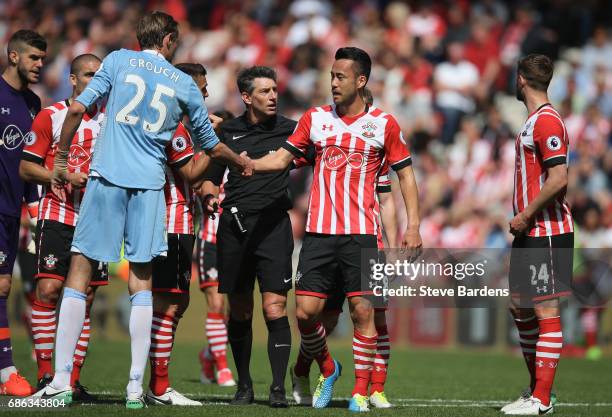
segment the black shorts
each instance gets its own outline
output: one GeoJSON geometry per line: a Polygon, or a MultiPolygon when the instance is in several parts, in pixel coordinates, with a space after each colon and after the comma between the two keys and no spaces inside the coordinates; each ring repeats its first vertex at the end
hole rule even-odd
{"type": "Polygon", "coordinates": [[[233,216],[228,210],[224,210],[220,218],[217,239],[219,279],[219,293],[242,294],[253,292],[255,279],[258,279],[260,292],[268,292],[285,293],[292,288],[292,265],[291,260],[293,249],[293,237],[291,223],[287,211],[267,210],[254,214],[245,214],[241,220],[243,225],[247,232],[243,234],[239,231],[233,216]]]}
{"type": "MultiPolygon", "coordinates": [[[[37,225],[36,232],[37,268],[36,279],[45,278],[56,279],[62,281],[66,279],[69,269],[71,258],[71,248],[75,227],[51,220],[40,220],[37,225]]],[[[108,263],[98,262],[98,267],[94,270],[90,282],[90,286],[95,286],[108,285],[108,263]]]]}
{"type": "Polygon", "coordinates": [[[330,235],[307,233],[304,238],[300,253],[298,269],[296,275],[296,295],[306,295],[327,298],[339,287],[346,297],[371,295],[372,291],[367,284],[370,280],[370,270],[367,266],[370,262],[362,260],[362,250],[377,253],[377,239],[375,235],[330,235]],[[338,269],[341,274],[341,280],[338,284],[337,273],[338,269]]]}
{"type": "Polygon", "coordinates": [[[539,237],[520,236],[513,241],[510,263],[509,281],[510,291],[514,299],[519,301],[520,307],[531,307],[536,302],[570,295],[572,282],[574,234],[572,233],[553,236],[539,237]]]}
{"type": "Polygon", "coordinates": [[[167,257],[155,257],[152,262],[152,288],[154,292],[189,293],[189,287],[191,279],[191,270],[195,237],[191,234],[178,234],[170,233],[167,235],[168,245],[167,257]]]}
{"type": "Polygon", "coordinates": [[[197,239],[197,259],[198,267],[199,285],[201,289],[219,285],[218,276],[219,276],[217,262],[217,244],[200,239],[197,239]]]}

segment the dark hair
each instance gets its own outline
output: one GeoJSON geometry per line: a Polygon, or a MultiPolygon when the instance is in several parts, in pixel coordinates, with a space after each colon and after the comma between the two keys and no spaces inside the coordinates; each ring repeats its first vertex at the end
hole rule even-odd
{"type": "Polygon", "coordinates": [[[247,68],[240,71],[237,76],[237,84],[239,92],[241,93],[245,92],[249,94],[253,93],[254,87],[253,82],[255,78],[266,78],[271,79],[276,82],[277,78],[276,72],[272,68],[263,66],[255,66],[247,68]]]}
{"type": "Polygon", "coordinates": [[[235,118],[234,114],[227,110],[223,109],[221,110],[216,111],[212,114],[214,115],[221,118],[224,122],[231,119],[235,118]]]}
{"type": "Polygon", "coordinates": [[[207,72],[205,68],[202,64],[196,63],[182,63],[174,65],[176,68],[183,72],[192,77],[201,76],[206,76],[207,72]]]}
{"type": "Polygon", "coordinates": [[[34,47],[42,51],[46,51],[47,47],[47,43],[45,39],[38,33],[34,31],[30,30],[19,30],[11,36],[8,42],[7,49],[7,56],[12,51],[16,51],[21,52],[24,45],[34,47]]]}
{"type": "Polygon", "coordinates": [[[517,73],[525,78],[530,87],[536,90],[546,92],[553,75],[554,68],[552,60],[545,55],[539,54],[530,54],[518,60],[517,73]]]}
{"type": "Polygon", "coordinates": [[[371,106],[373,105],[373,101],[374,101],[372,92],[371,91],[371,90],[366,87],[363,90],[363,99],[366,105],[371,106]]]}
{"type": "Polygon", "coordinates": [[[337,50],[335,56],[335,60],[346,59],[354,61],[355,65],[355,72],[359,75],[364,75],[368,81],[369,80],[371,69],[372,64],[371,59],[367,52],[359,48],[355,47],[344,47],[337,50]]]}
{"type": "Polygon", "coordinates": [[[82,54],[74,58],[71,63],[70,68],[70,74],[77,74],[84,62],[90,61],[94,61],[101,62],[100,58],[93,54],[85,53],[87,54],[82,54]]]}
{"type": "Polygon", "coordinates": [[[147,49],[155,47],[162,47],[164,37],[170,33],[172,36],[172,40],[178,39],[178,24],[173,17],[163,12],[155,11],[156,12],[149,13],[142,17],[137,26],[136,35],[141,49],[147,49]]]}

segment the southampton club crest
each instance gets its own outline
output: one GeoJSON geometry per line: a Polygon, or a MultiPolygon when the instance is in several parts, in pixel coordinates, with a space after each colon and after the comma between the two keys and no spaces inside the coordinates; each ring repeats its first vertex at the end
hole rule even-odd
{"type": "Polygon", "coordinates": [[[53,270],[57,267],[56,266],[58,259],[54,254],[50,254],[44,258],[45,264],[45,268],[49,270],[53,270]]]}
{"type": "Polygon", "coordinates": [[[375,135],[375,131],[378,127],[376,124],[369,120],[366,124],[361,126],[363,130],[362,135],[363,136],[367,138],[373,138],[375,135]]]}

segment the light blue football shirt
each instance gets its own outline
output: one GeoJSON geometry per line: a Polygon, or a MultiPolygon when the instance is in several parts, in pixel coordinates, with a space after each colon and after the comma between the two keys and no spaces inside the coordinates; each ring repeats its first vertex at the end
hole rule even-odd
{"type": "Polygon", "coordinates": [[[219,141],[210,123],[207,109],[200,91],[191,77],[174,67],[160,54],[152,50],[136,51],[121,49],[108,55],[85,90],[75,99],[88,108],[101,99],[107,97],[104,124],[95,145],[90,172],[101,176],[112,184],[125,188],[150,189],[162,189],[165,183],[166,147],[185,113],[190,119],[192,138],[203,150],[212,149],[219,141]]]}

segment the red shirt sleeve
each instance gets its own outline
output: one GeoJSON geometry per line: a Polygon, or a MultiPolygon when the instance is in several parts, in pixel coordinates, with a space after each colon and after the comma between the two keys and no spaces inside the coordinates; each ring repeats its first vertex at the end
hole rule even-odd
{"type": "Polygon", "coordinates": [[[384,146],[385,156],[391,168],[396,171],[412,164],[411,157],[399,126],[396,120],[390,115],[388,114],[385,129],[384,146]]]}
{"type": "Polygon", "coordinates": [[[188,162],[194,154],[193,146],[189,132],[182,123],[179,123],[178,127],[173,137],[166,147],[167,160],[169,165],[174,166],[180,166],[188,162]]]}
{"type": "Polygon", "coordinates": [[[306,112],[299,120],[296,128],[293,133],[287,140],[283,147],[293,154],[297,158],[301,158],[305,156],[308,146],[312,143],[310,135],[312,123],[312,113],[316,110],[313,108],[306,112]]]}
{"type": "Polygon", "coordinates": [[[537,150],[542,157],[543,165],[548,168],[557,165],[567,163],[567,153],[568,149],[564,126],[558,118],[552,115],[543,114],[538,117],[534,126],[533,136],[534,140],[534,144],[537,150]]]}
{"type": "Polygon", "coordinates": [[[28,160],[32,162],[41,163],[43,162],[53,143],[52,120],[51,122],[50,111],[45,109],[38,113],[32,124],[30,138],[26,141],[26,145],[24,148],[24,159],[28,160]]]}

